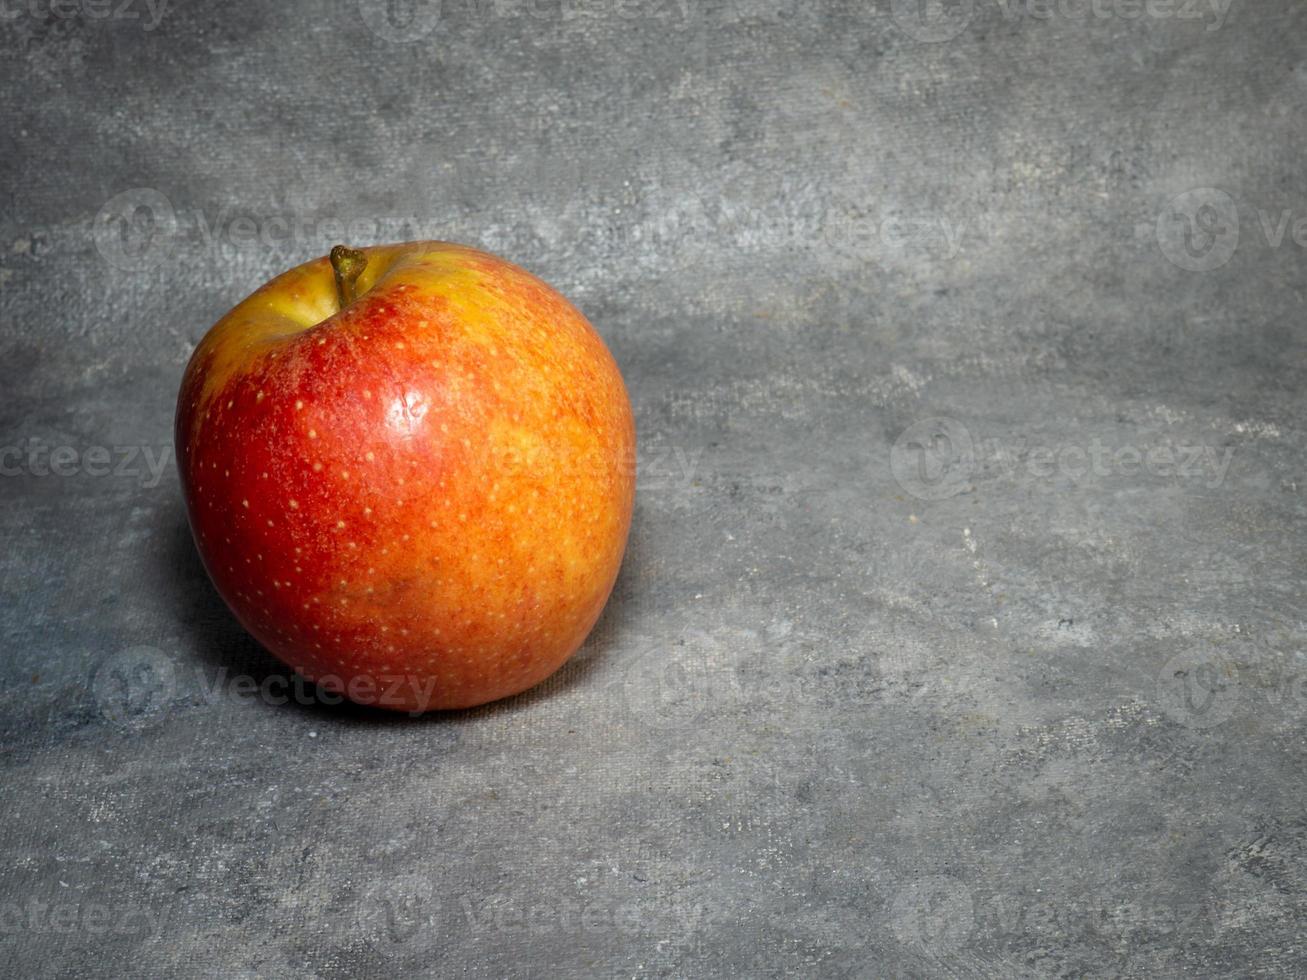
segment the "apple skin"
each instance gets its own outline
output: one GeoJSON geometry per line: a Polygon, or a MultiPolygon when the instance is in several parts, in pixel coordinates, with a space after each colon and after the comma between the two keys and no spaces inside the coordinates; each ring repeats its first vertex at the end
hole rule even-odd
{"type": "Polygon", "coordinates": [[[476,706],[527,690],[552,674],[579,648],[600,614],[615,582],[627,540],[635,492],[635,427],[620,371],[596,331],[570,303],[544,282],[499,257],[442,241],[370,247],[355,301],[341,310],[330,260],[322,257],[284,273],[241,302],[206,334],[190,359],[179,394],[175,436],[184,497],[196,545],[215,587],[242,625],[278,658],[319,687],[362,703],[408,712],[476,706]]]}

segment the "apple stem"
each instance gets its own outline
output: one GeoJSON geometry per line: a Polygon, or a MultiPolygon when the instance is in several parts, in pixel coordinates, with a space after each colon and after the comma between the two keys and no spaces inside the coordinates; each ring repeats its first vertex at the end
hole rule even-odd
{"type": "Polygon", "coordinates": [[[331,250],[330,261],[333,269],[338,298],[341,310],[353,303],[357,295],[356,290],[357,280],[367,266],[367,259],[363,252],[343,245],[337,245],[331,250]]]}

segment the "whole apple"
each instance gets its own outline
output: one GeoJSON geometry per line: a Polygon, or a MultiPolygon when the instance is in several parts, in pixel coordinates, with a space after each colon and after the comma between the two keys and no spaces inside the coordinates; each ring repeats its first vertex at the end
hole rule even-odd
{"type": "Polygon", "coordinates": [[[526,690],[554,673],[584,642],[612,590],[625,549],[634,499],[635,430],[629,400],[615,361],[587,320],[552,287],[505,260],[465,246],[429,241],[352,250],[343,247],[280,275],[235,307],[207,333],[192,356],[180,388],[175,435],[185,501],[197,548],[220,595],[244,627],[276,656],[320,688],[358,702],[408,712],[476,706],[526,690]]]}

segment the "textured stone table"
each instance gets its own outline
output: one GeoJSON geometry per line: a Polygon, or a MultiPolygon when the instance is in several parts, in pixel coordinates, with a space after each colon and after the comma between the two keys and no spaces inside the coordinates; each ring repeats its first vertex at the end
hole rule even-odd
{"type": "Polygon", "coordinates": [[[15,0],[0,9],[0,495],[0,766],[0,972],[23,977],[744,977],[1283,976],[1307,971],[1304,546],[1307,229],[1307,9],[1292,0],[846,1],[710,0],[189,3],[15,0]],[[624,572],[604,619],[581,654],[543,689],[478,711],[416,720],[271,697],[285,672],[240,631],[208,584],[185,529],[170,443],[175,388],[190,349],[216,317],[270,276],[333,245],[421,237],[457,239],[504,254],[556,284],[592,318],[626,373],[642,436],[639,506],[624,572]]]}

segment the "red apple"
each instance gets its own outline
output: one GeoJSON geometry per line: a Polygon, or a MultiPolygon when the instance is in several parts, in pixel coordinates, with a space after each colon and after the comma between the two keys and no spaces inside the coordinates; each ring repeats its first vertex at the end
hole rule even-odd
{"type": "Polygon", "coordinates": [[[619,571],[633,507],[635,435],[631,407],[617,365],[588,321],[552,287],[501,258],[443,242],[419,242],[355,250],[339,249],[275,278],[229,312],[202,339],[185,372],[178,401],[176,444],[189,519],[199,552],[216,588],[244,627],[275,655],[311,682],[362,703],[411,712],[479,705],[526,690],[552,674],[578,649],[602,610],[619,571]]]}

